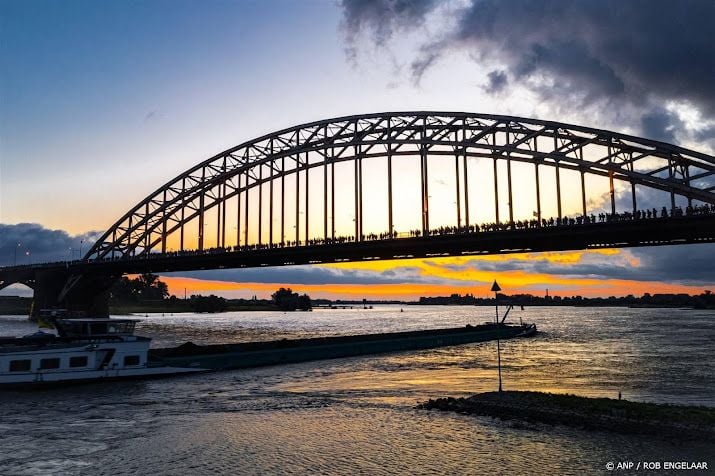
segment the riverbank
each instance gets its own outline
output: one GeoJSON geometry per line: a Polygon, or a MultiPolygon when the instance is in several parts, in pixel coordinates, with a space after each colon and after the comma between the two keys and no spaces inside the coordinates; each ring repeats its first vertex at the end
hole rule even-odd
{"type": "Polygon", "coordinates": [[[416,407],[420,409],[451,411],[460,413],[495,417],[504,420],[518,420],[576,427],[588,430],[602,430],[630,434],[649,434],[681,440],[704,439],[708,441],[715,441],[715,407],[669,405],[637,402],[604,398],[594,398],[537,392],[506,391],[481,393],[465,398],[444,398],[432,399],[416,407]]]}
{"type": "MultiPolygon", "coordinates": [[[[196,311],[186,304],[184,305],[159,305],[155,306],[137,305],[122,305],[110,306],[110,315],[126,315],[154,313],[160,313],[169,315],[175,313],[192,313],[196,311]]],[[[272,305],[264,305],[260,304],[252,305],[234,305],[229,303],[226,310],[210,314],[220,314],[224,312],[241,312],[264,311],[278,311],[279,307],[272,305]]]]}
{"type": "MultiPolygon", "coordinates": [[[[125,315],[155,313],[169,314],[178,313],[188,313],[197,312],[192,307],[189,300],[164,300],[160,301],[131,304],[113,304],[109,306],[110,315],[125,315]]],[[[0,315],[29,315],[32,304],[32,297],[1,296],[0,301],[0,315]]],[[[277,305],[264,301],[237,300],[228,300],[226,304],[226,310],[221,312],[279,311],[277,305]]]]}

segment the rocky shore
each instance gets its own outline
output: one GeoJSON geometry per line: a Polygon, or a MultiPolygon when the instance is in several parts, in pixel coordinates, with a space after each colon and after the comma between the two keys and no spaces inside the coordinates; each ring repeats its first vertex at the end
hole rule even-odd
{"type": "Polygon", "coordinates": [[[715,408],[644,403],[602,398],[593,398],[536,392],[505,391],[482,393],[466,398],[440,398],[428,401],[417,406],[421,409],[451,411],[460,413],[495,417],[504,420],[517,420],[570,426],[591,430],[601,430],[633,434],[647,434],[683,440],[700,439],[715,441],[715,408]]]}

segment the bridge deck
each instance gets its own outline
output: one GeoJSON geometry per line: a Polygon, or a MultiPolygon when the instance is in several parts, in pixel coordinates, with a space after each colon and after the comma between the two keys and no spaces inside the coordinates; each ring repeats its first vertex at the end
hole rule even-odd
{"type": "Polygon", "coordinates": [[[308,246],[265,247],[253,249],[218,249],[156,254],[109,260],[64,262],[0,268],[0,282],[10,283],[27,281],[38,271],[66,270],[69,274],[94,275],[116,275],[140,273],[278,266],[361,261],[516,253],[649,246],[715,242],[715,215],[703,215],[666,218],[621,221],[472,233],[453,233],[437,235],[352,242],[316,244],[308,246]]]}

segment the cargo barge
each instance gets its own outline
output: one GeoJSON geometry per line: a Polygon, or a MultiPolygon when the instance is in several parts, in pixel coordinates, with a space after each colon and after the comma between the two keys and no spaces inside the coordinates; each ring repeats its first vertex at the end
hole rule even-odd
{"type": "Polygon", "coordinates": [[[533,336],[537,331],[535,324],[510,325],[499,323],[453,328],[363,335],[337,336],[301,339],[214,345],[196,345],[189,342],[174,348],[150,349],[149,358],[155,362],[170,366],[219,370],[237,369],[291,363],[403,351],[425,349],[502,339],[533,336]]]}

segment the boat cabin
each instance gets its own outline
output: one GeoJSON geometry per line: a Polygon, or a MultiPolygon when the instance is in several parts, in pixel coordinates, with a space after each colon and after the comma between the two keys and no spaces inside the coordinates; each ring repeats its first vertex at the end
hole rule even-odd
{"type": "Polygon", "coordinates": [[[53,310],[42,317],[57,329],[59,336],[40,332],[26,337],[0,339],[0,388],[26,387],[75,381],[87,381],[103,379],[133,378],[203,371],[205,369],[172,367],[149,363],[148,356],[151,338],[133,335],[137,320],[101,318],[65,318],[62,313],[53,310]]]}
{"type": "Polygon", "coordinates": [[[135,326],[138,320],[129,319],[99,318],[86,318],[84,319],[61,319],[56,321],[56,325],[62,337],[74,339],[102,339],[114,337],[121,337],[132,336],[134,332],[135,326]]]}

